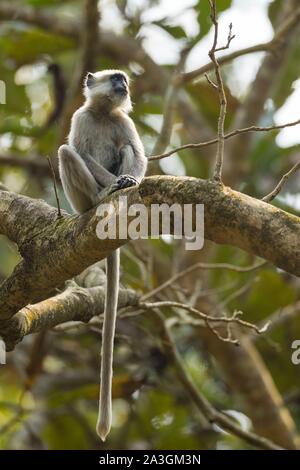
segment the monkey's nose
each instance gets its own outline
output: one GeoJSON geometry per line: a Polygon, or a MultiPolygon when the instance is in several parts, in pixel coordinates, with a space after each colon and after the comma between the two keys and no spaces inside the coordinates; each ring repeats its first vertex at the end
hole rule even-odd
{"type": "Polygon", "coordinates": [[[127,90],[125,86],[121,84],[117,84],[114,88],[116,93],[124,95],[127,94],[127,90]]]}

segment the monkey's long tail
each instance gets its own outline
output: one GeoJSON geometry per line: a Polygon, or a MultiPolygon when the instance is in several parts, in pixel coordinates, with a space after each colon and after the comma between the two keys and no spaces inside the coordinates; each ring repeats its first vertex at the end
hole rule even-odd
{"type": "Polygon", "coordinates": [[[112,387],[113,365],[113,351],[116,319],[118,298],[119,286],[119,276],[120,254],[119,249],[108,256],[106,261],[107,273],[106,296],[104,314],[104,320],[102,334],[101,364],[100,385],[99,413],[96,428],[97,433],[104,442],[111,428],[112,412],[112,387]]]}

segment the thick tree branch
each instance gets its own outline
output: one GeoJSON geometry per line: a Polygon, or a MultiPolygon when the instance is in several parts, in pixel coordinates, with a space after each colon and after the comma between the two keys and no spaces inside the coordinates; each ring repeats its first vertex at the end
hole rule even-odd
{"type": "MultiPolygon", "coordinates": [[[[0,290],[0,311],[2,320],[7,320],[29,303],[34,303],[46,298],[56,286],[60,286],[68,279],[73,277],[95,262],[105,257],[113,250],[127,242],[123,239],[100,241],[95,233],[98,220],[95,208],[80,216],[65,215],[62,219],[57,219],[57,210],[43,202],[4,191],[0,193],[0,231],[18,244],[23,260],[17,266],[11,276],[2,283],[0,290]]],[[[297,276],[300,276],[300,252],[299,248],[300,230],[300,219],[268,204],[212,182],[184,177],[157,176],[144,179],[139,187],[126,190],[128,204],[143,203],[148,207],[153,203],[181,204],[202,203],[205,209],[205,238],[217,243],[233,245],[270,261],[277,266],[297,276]]],[[[117,203],[118,193],[110,201],[117,203]]]]}
{"type": "MultiPolygon", "coordinates": [[[[69,286],[66,290],[59,294],[46,300],[36,304],[27,306],[20,310],[7,324],[5,328],[1,330],[1,335],[6,345],[6,350],[9,351],[27,335],[52,328],[59,324],[71,321],[76,321],[87,322],[94,316],[101,314],[104,310],[105,294],[105,290],[104,286],[85,288],[78,286],[69,286]]],[[[137,295],[133,290],[120,289],[118,303],[119,308],[135,305],[137,302],[137,295]]]]}

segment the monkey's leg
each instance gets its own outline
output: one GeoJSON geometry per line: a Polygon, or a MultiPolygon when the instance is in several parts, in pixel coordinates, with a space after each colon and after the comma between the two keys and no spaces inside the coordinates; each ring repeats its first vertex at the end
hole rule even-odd
{"type": "Polygon", "coordinates": [[[63,145],[58,149],[59,165],[59,171],[64,191],[69,201],[74,209],[77,213],[83,213],[95,205],[97,201],[97,197],[99,193],[99,186],[93,176],[88,169],[82,158],[74,149],[67,145],[63,145]]]}
{"type": "Polygon", "coordinates": [[[97,433],[104,442],[111,428],[112,412],[112,387],[113,365],[113,352],[117,309],[119,286],[119,274],[120,254],[118,249],[107,257],[107,273],[106,296],[104,314],[104,320],[102,332],[101,368],[100,383],[99,413],[96,428],[97,433]]]}
{"type": "Polygon", "coordinates": [[[116,176],[109,171],[105,168],[99,163],[95,160],[94,160],[92,156],[88,154],[84,155],[84,160],[88,168],[100,186],[105,187],[109,186],[115,182],[116,176]]]}

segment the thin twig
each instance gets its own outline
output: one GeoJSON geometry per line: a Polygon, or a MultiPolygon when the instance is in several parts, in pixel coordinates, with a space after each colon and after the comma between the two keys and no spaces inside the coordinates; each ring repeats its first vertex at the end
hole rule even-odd
{"type": "Polygon", "coordinates": [[[237,266],[231,264],[225,263],[205,263],[199,262],[178,273],[174,275],[162,284],[153,290],[147,293],[141,297],[141,300],[144,301],[149,298],[154,296],[171,285],[175,282],[189,274],[194,271],[200,269],[206,269],[210,270],[219,269],[223,269],[237,272],[242,273],[250,272],[259,268],[265,265],[266,261],[259,262],[260,263],[245,267],[237,266]]]}
{"type": "Polygon", "coordinates": [[[52,162],[50,157],[47,157],[47,159],[51,172],[54,189],[56,199],[58,214],[58,218],[61,218],[62,216],[61,211],[59,198],[58,194],[57,187],[56,177],[52,162]]]}
{"type": "MultiPolygon", "coordinates": [[[[239,129],[234,130],[229,133],[224,135],[224,139],[226,140],[238,135],[250,132],[267,132],[275,130],[279,130],[287,127],[291,127],[300,124],[300,119],[284,124],[264,127],[254,126],[250,126],[245,128],[239,129]]],[[[188,149],[194,149],[206,147],[216,144],[219,140],[217,138],[204,142],[190,144],[186,144],[173,149],[167,152],[157,155],[152,155],[148,157],[149,161],[162,159],[170,156],[180,151],[188,149]]]]}
{"type": "MultiPolygon", "coordinates": [[[[261,328],[251,323],[246,321],[239,318],[243,313],[240,311],[236,311],[229,317],[224,316],[216,317],[206,314],[191,306],[186,304],[174,301],[159,301],[157,302],[150,303],[146,302],[140,302],[138,307],[150,310],[166,307],[175,308],[180,308],[200,317],[210,328],[210,323],[238,324],[243,327],[248,328],[255,331],[256,333],[261,334],[265,332],[268,327],[268,323],[261,328]]],[[[223,337],[221,338],[218,339],[224,339],[223,337]]]]}
{"type": "MultiPolygon", "coordinates": [[[[209,78],[208,74],[205,74],[205,77],[207,81],[214,89],[218,90],[218,86],[209,78]]],[[[217,138],[216,141],[217,143],[217,138]]]]}
{"type": "MultiPolygon", "coordinates": [[[[222,182],[222,171],[224,155],[224,146],[225,142],[224,131],[225,117],[226,119],[227,102],[226,95],[222,78],[220,66],[216,57],[216,52],[229,48],[231,42],[234,37],[232,34],[232,24],[229,25],[229,30],[227,44],[222,47],[217,48],[218,36],[218,30],[219,28],[217,16],[216,4],[216,0],[208,0],[210,5],[211,13],[211,19],[214,26],[214,36],[212,48],[209,52],[209,57],[214,65],[216,80],[217,83],[212,86],[217,89],[219,97],[220,109],[218,121],[218,132],[216,162],[213,177],[215,181],[222,182]]],[[[211,84],[212,82],[208,79],[211,84]]]]}
{"type": "MultiPolygon", "coordinates": [[[[241,57],[245,55],[260,52],[276,52],[277,47],[281,44],[285,37],[287,32],[299,21],[300,13],[300,8],[297,8],[286,20],[280,27],[271,41],[244,48],[230,53],[225,55],[218,59],[219,65],[223,65],[228,63],[232,61],[237,58],[241,57]]],[[[182,86],[198,78],[208,72],[212,70],[213,64],[210,62],[202,66],[197,69],[181,74],[180,78],[182,86]]]]}
{"type": "Polygon", "coordinates": [[[262,201],[267,202],[271,202],[279,193],[283,187],[290,177],[298,171],[300,167],[300,161],[299,161],[286,173],[285,173],[276,186],[270,193],[262,198],[262,201]]]}

